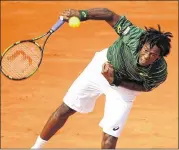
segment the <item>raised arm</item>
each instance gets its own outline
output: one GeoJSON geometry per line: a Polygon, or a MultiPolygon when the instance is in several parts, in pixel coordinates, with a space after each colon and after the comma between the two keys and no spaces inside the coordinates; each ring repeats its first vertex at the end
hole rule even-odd
{"type": "Polygon", "coordinates": [[[70,9],[66,10],[61,14],[64,18],[67,22],[68,21],[70,17],[74,16],[79,17],[81,21],[92,20],[103,20],[107,22],[110,26],[114,27],[114,26],[120,18],[121,16],[117,14],[106,8],[92,8],[90,9],[84,10],[80,10],[70,9]]]}

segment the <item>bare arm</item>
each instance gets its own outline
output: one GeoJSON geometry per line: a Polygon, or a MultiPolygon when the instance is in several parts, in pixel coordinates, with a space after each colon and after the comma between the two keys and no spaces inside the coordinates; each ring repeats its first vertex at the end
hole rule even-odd
{"type": "Polygon", "coordinates": [[[88,11],[88,19],[95,20],[105,20],[109,25],[113,27],[117,22],[119,20],[120,16],[121,15],[118,15],[110,10],[106,8],[94,8],[86,10],[88,11]]]}
{"type": "Polygon", "coordinates": [[[138,91],[144,92],[148,92],[148,89],[147,91],[143,85],[143,83],[139,83],[134,81],[126,80],[122,80],[120,84],[120,86],[121,86],[128,89],[138,91]]]}
{"type": "MultiPolygon", "coordinates": [[[[113,27],[116,24],[120,17],[120,15],[118,15],[110,10],[106,8],[90,8],[92,9],[84,10],[84,13],[88,14],[86,15],[86,19],[84,20],[105,20],[109,25],[113,27]]],[[[70,17],[75,16],[80,18],[80,10],[70,9],[63,11],[61,15],[65,17],[63,18],[67,21],[68,21],[70,17]]]]}
{"type": "Polygon", "coordinates": [[[140,83],[136,81],[132,81],[125,78],[125,80],[123,77],[119,78],[116,80],[115,81],[114,74],[114,69],[112,65],[108,62],[107,62],[103,64],[101,74],[102,72],[102,74],[106,79],[109,83],[111,85],[119,86],[132,90],[146,92],[150,90],[146,90],[145,87],[144,87],[142,82],[140,83]]]}

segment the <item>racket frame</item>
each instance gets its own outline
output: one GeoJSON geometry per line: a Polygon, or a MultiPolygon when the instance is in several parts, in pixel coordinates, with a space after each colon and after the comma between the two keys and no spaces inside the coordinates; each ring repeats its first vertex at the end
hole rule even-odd
{"type": "Polygon", "coordinates": [[[30,74],[27,76],[23,78],[19,78],[19,79],[18,78],[14,78],[9,75],[8,75],[3,71],[2,66],[2,65],[0,67],[1,67],[1,71],[5,76],[6,77],[9,79],[14,80],[19,80],[17,81],[23,80],[26,79],[33,75],[38,69],[41,64],[43,57],[43,53],[45,45],[48,39],[52,33],[53,32],[49,31],[48,32],[38,37],[28,40],[24,40],[18,41],[11,45],[7,48],[6,49],[3,53],[1,57],[1,64],[2,64],[2,59],[3,57],[8,51],[9,50],[14,46],[24,42],[30,42],[36,45],[39,49],[41,53],[41,58],[38,64],[36,69],[30,74]],[[45,40],[42,46],[42,47],[36,42],[35,41],[42,38],[46,36],[47,35],[48,35],[45,40]]]}
{"type": "Polygon", "coordinates": [[[2,69],[2,65],[0,67],[1,71],[5,76],[6,77],[9,79],[14,80],[21,80],[26,79],[34,74],[38,69],[42,61],[44,48],[47,41],[51,34],[53,33],[61,27],[65,22],[63,16],[60,16],[60,18],[58,20],[52,27],[48,32],[38,37],[34,38],[30,40],[25,40],[19,41],[13,44],[7,48],[6,49],[2,55],[1,56],[1,61],[0,59],[1,64],[2,64],[2,60],[3,56],[7,53],[9,49],[16,45],[20,43],[27,42],[31,42],[35,44],[37,46],[38,46],[41,52],[41,58],[39,63],[38,66],[35,71],[30,74],[26,77],[18,79],[16,78],[12,78],[12,77],[5,74],[2,69]],[[42,47],[37,43],[35,41],[47,35],[48,34],[49,34],[45,40],[42,47]]]}

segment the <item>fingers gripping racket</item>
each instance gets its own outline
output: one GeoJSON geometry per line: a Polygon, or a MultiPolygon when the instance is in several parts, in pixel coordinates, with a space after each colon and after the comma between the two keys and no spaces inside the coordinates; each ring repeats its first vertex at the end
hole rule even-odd
{"type": "Polygon", "coordinates": [[[28,40],[23,40],[15,43],[8,47],[3,54],[1,58],[1,71],[4,75],[10,79],[15,80],[22,80],[27,78],[33,75],[38,69],[42,61],[44,48],[47,41],[50,36],[60,27],[64,24],[63,17],[61,16],[54,26],[46,33],[38,37],[28,40]],[[46,36],[46,38],[44,41],[42,46],[39,45],[36,41],[44,37],[46,36]]]}

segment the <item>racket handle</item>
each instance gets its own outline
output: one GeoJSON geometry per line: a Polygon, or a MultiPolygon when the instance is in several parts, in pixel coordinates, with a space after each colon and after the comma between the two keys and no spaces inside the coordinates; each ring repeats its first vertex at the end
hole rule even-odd
{"type": "Polygon", "coordinates": [[[50,33],[54,32],[66,22],[63,20],[63,16],[60,16],[59,20],[55,23],[57,24],[53,24],[55,25],[51,28],[50,32],[52,32],[50,33]]]}

